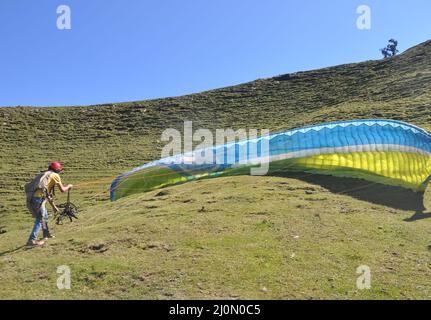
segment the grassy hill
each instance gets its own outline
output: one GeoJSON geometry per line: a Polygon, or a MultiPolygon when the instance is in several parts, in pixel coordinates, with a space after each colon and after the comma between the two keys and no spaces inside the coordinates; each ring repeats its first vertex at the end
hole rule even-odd
{"type": "MultiPolygon", "coordinates": [[[[126,198],[111,204],[108,199],[109,184],[116,175],[144,162],[159,158],[162,145],[160,133],[167,128],[181,129],[185,120],[192,120],[195,128],[267,128],[273,131],[333,120],[369,118],[387,118],[407,121],[431,130],[431,40],[391,59],[344,65],[319,70],[289,74],[187,96],[135,102],[81,107],[0,108],[0,253],[0,298],[233,298],[430,298],[431,294],[430,214],[422,213],[422,199],[411,192],[350,179],[283,173],[278,176],[223,178],[194,182],[126,198]],[[53,227],[57,237],[42,248],[27,250],[20,248],[26,241],[32,222],[25,209],[22,186],[53,159],[62,161],[67,169],[63,179],[76,185],[72,200],[80,206],[81,218],[76,223],[53,227]],[[72,289],[63,291],[56,289],[56,267],[68,264],[72,270],[72,289]],[[372,290],[356,290],[356,268],[361,265],[369,265],[372,273],[372,290]]],[[[431,208],[427,193],[424,200],[425,207],[431,208]]]]}

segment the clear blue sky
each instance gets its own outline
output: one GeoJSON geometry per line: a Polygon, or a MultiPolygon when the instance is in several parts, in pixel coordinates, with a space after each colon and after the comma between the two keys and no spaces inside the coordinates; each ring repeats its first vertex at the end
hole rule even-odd
{"type": "Polygon", "coordinates": [[[378,49],[384,47],[391,37],[398,39],[401,51],[431,38],[431,0],[392,1],[386,0],[259,0],[236,1],[232,0],[126,0],[0,0],[0,106],[23,105],[79,105],[138,100],[181,95],[240,83],[285,73],[365,60],[381,58],[378,49]],[[357,7],[362,4],[370,5],[372,12],[372,30],[358,30],[356,26],[357,7]],[[57,30],[57,7],[63,3],[71,7],[72,30],[57,30]]]}

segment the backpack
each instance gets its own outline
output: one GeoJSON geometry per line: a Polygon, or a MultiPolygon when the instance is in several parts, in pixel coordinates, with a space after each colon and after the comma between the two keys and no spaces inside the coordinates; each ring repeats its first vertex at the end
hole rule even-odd
{"type": "Polygon", "coordinates": [[[33,216],[34,214],[34,208],[31,207],[30,202],[32,197],[34,193],[37,189],[41,189],[43,193],[44,197],[48,192],[48,185],[49,179],[51,175],[54,172],[50,171],[45,171],[47,172],[43,172],[38,175],[30,182],[25,185],[26,201],[27,207],[29,211],[33,216]]]}

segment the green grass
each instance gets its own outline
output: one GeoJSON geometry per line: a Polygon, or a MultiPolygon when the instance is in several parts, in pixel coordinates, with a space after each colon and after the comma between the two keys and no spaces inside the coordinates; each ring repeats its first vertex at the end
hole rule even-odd
{"type": "MultiPolygon", "coordinates": [[[[431,282],[430,219],[406,220],[421,208],[421,200],[410,192],[354,180],[301,174],[284,174],[262,177],[226,177],[192,182],[125,198],[113,203],[108,200],[109,184],[115,176],[135,166],[160,157],[161,146],[160,135],[165,128],[181,129],[184,120],[192,120],[195,128],[266,128],[275,131],[326,121],[365,118],[388,118],[407,121],[430,130],[431,74],[431,42],[426,42],[393,59],[360,63],[258,80],[241,85],[175,98],[85,107],[33,108],[0,108],[0,266],[1,298],[108,299],[117,298],[182,299],[186,298],[269,299],[327,299],[379,299],[430,298],[431,282]],[[23,185],[53,159],[62,161],[67,169],[62,180],[76,184],[72,200],[80,206],[81,218],[72,224],[52,226],[57,236],[43,247],[30,250],[22,249],[33,223],[25,210],[23,185]],[[372,269],[372,290],[356,289],[356,268],[364,263],[372,269]],[[72,269],[72,290],[56,289],[56,268],[66,264],[72,269]]],[[[431,209],[429,191],[425,196],[425,207],[431,209]]],[[[61,204],[65,195],[58,195],[61,204]]]]}
{"type": "MultiPolygon", "coordinates": [[[[412,213],[333,193],[323,187],[296,179],[283,177],[249,177],[245,176],[193,182],[164,189],[166,195],[158,196],[156,191],[123,199],[113,203],[106,203],[84,208],[79,221],[54,228],[58,238],[48,242],[46,246],[2,255],[1,266],[2,297],[7,298],[116,298],[148,298],[152,299],[191,298],[238,298],[242,299],[263,298],[379,298],[429,298],[429,220],[410,223],[402,221],[412,213]],[[372,271],[373,287],[371,291],[356,290],[356,268],[363,264],[369,265],[372,271]],[[65,264],[72,268],[72,290],[64,292],[56,288],[56,267],[65,264]]],[[[2,235],[2,250],[20,245],[27,234],[27,229],[11,230],[2,235]]]]}

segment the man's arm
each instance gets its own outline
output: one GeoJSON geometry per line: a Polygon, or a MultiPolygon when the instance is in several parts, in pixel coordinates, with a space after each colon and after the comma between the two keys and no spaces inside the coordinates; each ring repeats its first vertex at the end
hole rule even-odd
{"type": "Polygon", "coordinates": [[[70,184],[66,186],[63,186],[60,176],[56,173],[53,173],[51,177],[52,177],[53,180],[55,185],[52,187],[55,188],[55,186],[59,186],[58,187],[62,194],[63,193],[69,191],[72,187],[73,189],[73,185],[70,184]]]}
{"type": "Polygon", "coordinates": [[[59,209],[55,204],[52,197],[50,196],[48,196],[47,199],[52,208],[55,214],[56,213],[60,210],[59,209]]]}
{"type": "Polygon", "coordinates": [[[63,186],[62,182],[61,184],[60,182],[58,185],[59,190],[63,193],[64,193],[72,189],[73,187],[73,185],[71,184],[66,185],[68,186],[63,186]]]}
{"type": "MultiPolygon", "coordinates": [[[[58,183],[59,190],[63,193],[68,191],[72,189],[73,187],[73,185],[71,184],[66,185],[68,186],[63,186],[62,182],[58,183]]],[[[48,197],[47,199],[51,206],[54,212],[57,213],[59,210],[57,206],[55,204],[52,197],[48,197]]]]}

